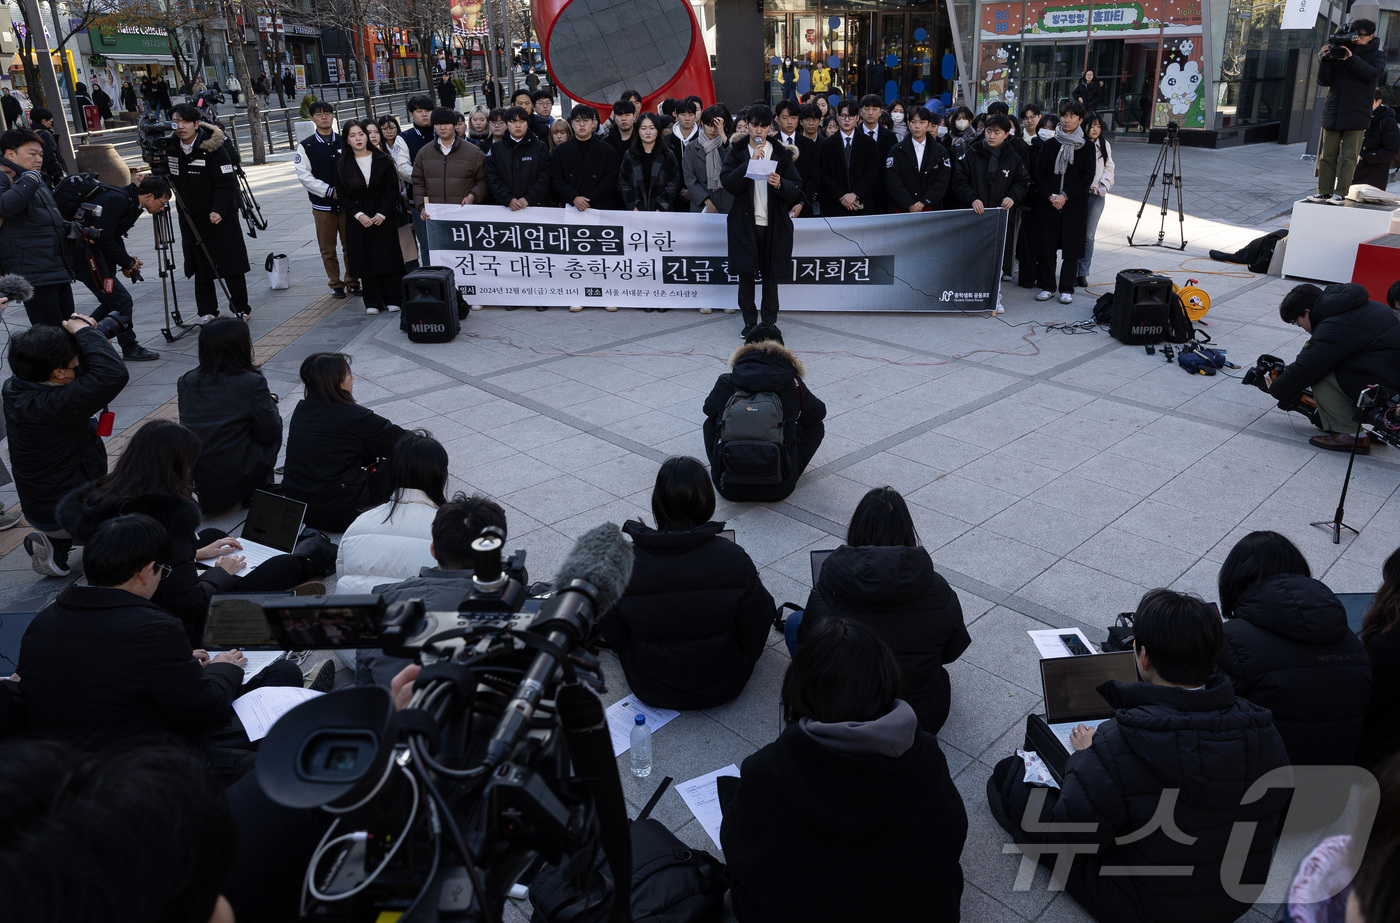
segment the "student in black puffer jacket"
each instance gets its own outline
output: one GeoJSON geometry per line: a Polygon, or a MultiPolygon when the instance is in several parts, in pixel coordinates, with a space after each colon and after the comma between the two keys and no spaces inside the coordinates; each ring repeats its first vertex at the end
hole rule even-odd
{"type": "Polygon", "coordinates": [[[971,644],[957,594],[935,569],[927,551],[921,545],[903,496],[889,486],[870,490],[857,507],[848,528],[847,542],[826,558],[803,613],[788,618],[789,638],[801,643],[825,618],[844,617],[870,625],[891,648],[900,667],[902,698],[915,709],[922,731],[936,734],[947,720],[951,699],[950,679],[944,665],[957,659],[971,644]]]}
{"type": "Polygon", "coordinates": [[[1229,553],[1218,577],[1225,638],[1218,664],[1231,681],[1237,695],[1270,710],[1294,765],[1348,765],[1355,760],[1370,695],[1372,668],[1362,641],[1350,630],[1342,602],[1323,583],[1311,577],[1304,555],[1285,537],[1274,532],[1256,531],[1243,538],[1229,553]]]}
{"type": "Polygon", "coordinates": [[[1363,621],[1360,637],[1368,653],[1373,671],[1373,684],[1357,764],[1366,767],[1374,766],[1400,753],[1400,550],[1387,557],[1382,569],[1384,579],[1363,621]]]}
{"type": "Polygon", "coordinates": [[[651,505],[659,527],[653,530],[637,520],[626,523],[623,530],[632,538],[635,557],[632,578],[623,596],[599,624],[606,640],[619,655],[629,686],[640,699],[653,706],[677,709],[702,709],[728,702],[741,693],[763,648],[776,613],[773,599],[764,587],[753,562],[740,546],[717,535],[725,524],[711,521],[716,499],[703,463],[691,457],[667,459],[658,473],[651,505]]]}
{"type": "MultiPolygon", "coordinates": [[[[1136,655],[1145,683],[1106,682],[1098,690],[1116,709],[1114,717],[1092,730],[1081,725],[1074,733],[1061,790],[1050,790],[1038,817],[1041,825],[1088,824],[1088,832],[1026,830],[1021,825],[1032,792],[1019,755],[999,762],[987,784],[992,814],[1018,843],[1093,844],[1097,849],[1074,857],[1065,888],[1099,923],[1229,923],[1251,908],[1228,893],[1222,882],[1261,882],[1265,879],[1289,791],[1278,786],[1245,805],[1242,798],[1259,778],[1289,763],[1285,746],[1267,710],[1235,695],[1229,680],[1213,670],[1224,635],[1218,618],[1202,600],[1159,588],[1144,595],[1134,616],[1136,655]],[[1238,825],[1249,843],[1242,870],[1225,868],[1227,845],[1238,825]],[[1189,868],[1189,874],[1110,874],[1108,868],[1189,868]],[[1168,827],[1154,821],[1160,806],[1174,797],[1168,827]]],[[[1045,853],[1044,862],[1055,862],[1055,851],[1045,853]]]]}

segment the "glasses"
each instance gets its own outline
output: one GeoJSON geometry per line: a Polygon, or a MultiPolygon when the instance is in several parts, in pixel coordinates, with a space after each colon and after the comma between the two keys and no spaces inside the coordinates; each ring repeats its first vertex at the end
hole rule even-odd
{"type": "Polygon", "coordinates": [[[167,578],[172,570],[172,566],[168,564],[157,565],[157,570],[161,579],[167,578]]]}

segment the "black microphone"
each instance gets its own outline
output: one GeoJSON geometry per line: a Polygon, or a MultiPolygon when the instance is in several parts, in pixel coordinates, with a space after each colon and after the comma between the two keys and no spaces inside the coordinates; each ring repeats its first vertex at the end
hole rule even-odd
{"type": "MultiPolygon", "coordinates": [[[[619,526],[605,522],[580,537],[562,564],[554,582],[556,594],[543,608],[531,631],[546,634],[546,640],[568,654],[588,636],[597,618],[611,609],[624,592],[632,574],[634,559],[633,548],[623,538],[619,526]]],[[[539,652],[520,682],[487,746],[484,764],[488,772],[503,762],[522,738],[558,664],[549,652],[539,652]]]]}
{"type": "Polygon", "coordinates": [[[13,273],[0,275],[0,295],[14,302],[26,302],[34,297],[34,288],[25,277],[13,273]]]}

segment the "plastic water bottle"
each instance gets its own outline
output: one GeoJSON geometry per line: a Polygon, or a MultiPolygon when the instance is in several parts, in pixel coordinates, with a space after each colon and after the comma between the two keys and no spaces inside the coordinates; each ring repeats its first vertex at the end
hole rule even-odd
{"type": "Polygon", "coordinates": [[[651,731],[645,722],[645,715],[639,713],[635,718],[635,723],[630,733],[631,772],[634,776],[645,777],[649,775],[652,769],[651,731]]]}

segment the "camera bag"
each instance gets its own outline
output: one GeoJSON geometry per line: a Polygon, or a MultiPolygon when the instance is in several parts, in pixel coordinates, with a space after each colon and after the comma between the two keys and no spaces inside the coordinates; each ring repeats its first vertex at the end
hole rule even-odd
{"type": "MultiPolygon", "coordinates": [[[[721,460],[721,478],[725,485],[768,485],[781,483],[785,477],[786,457],[784,450],[784,411],[781,398],[777,393],[736,390],[726,404],[719,421],[719,453],[721,460]]],[[[800,400],[803,388],[798,379],[793,380],[800,400]]]]}

